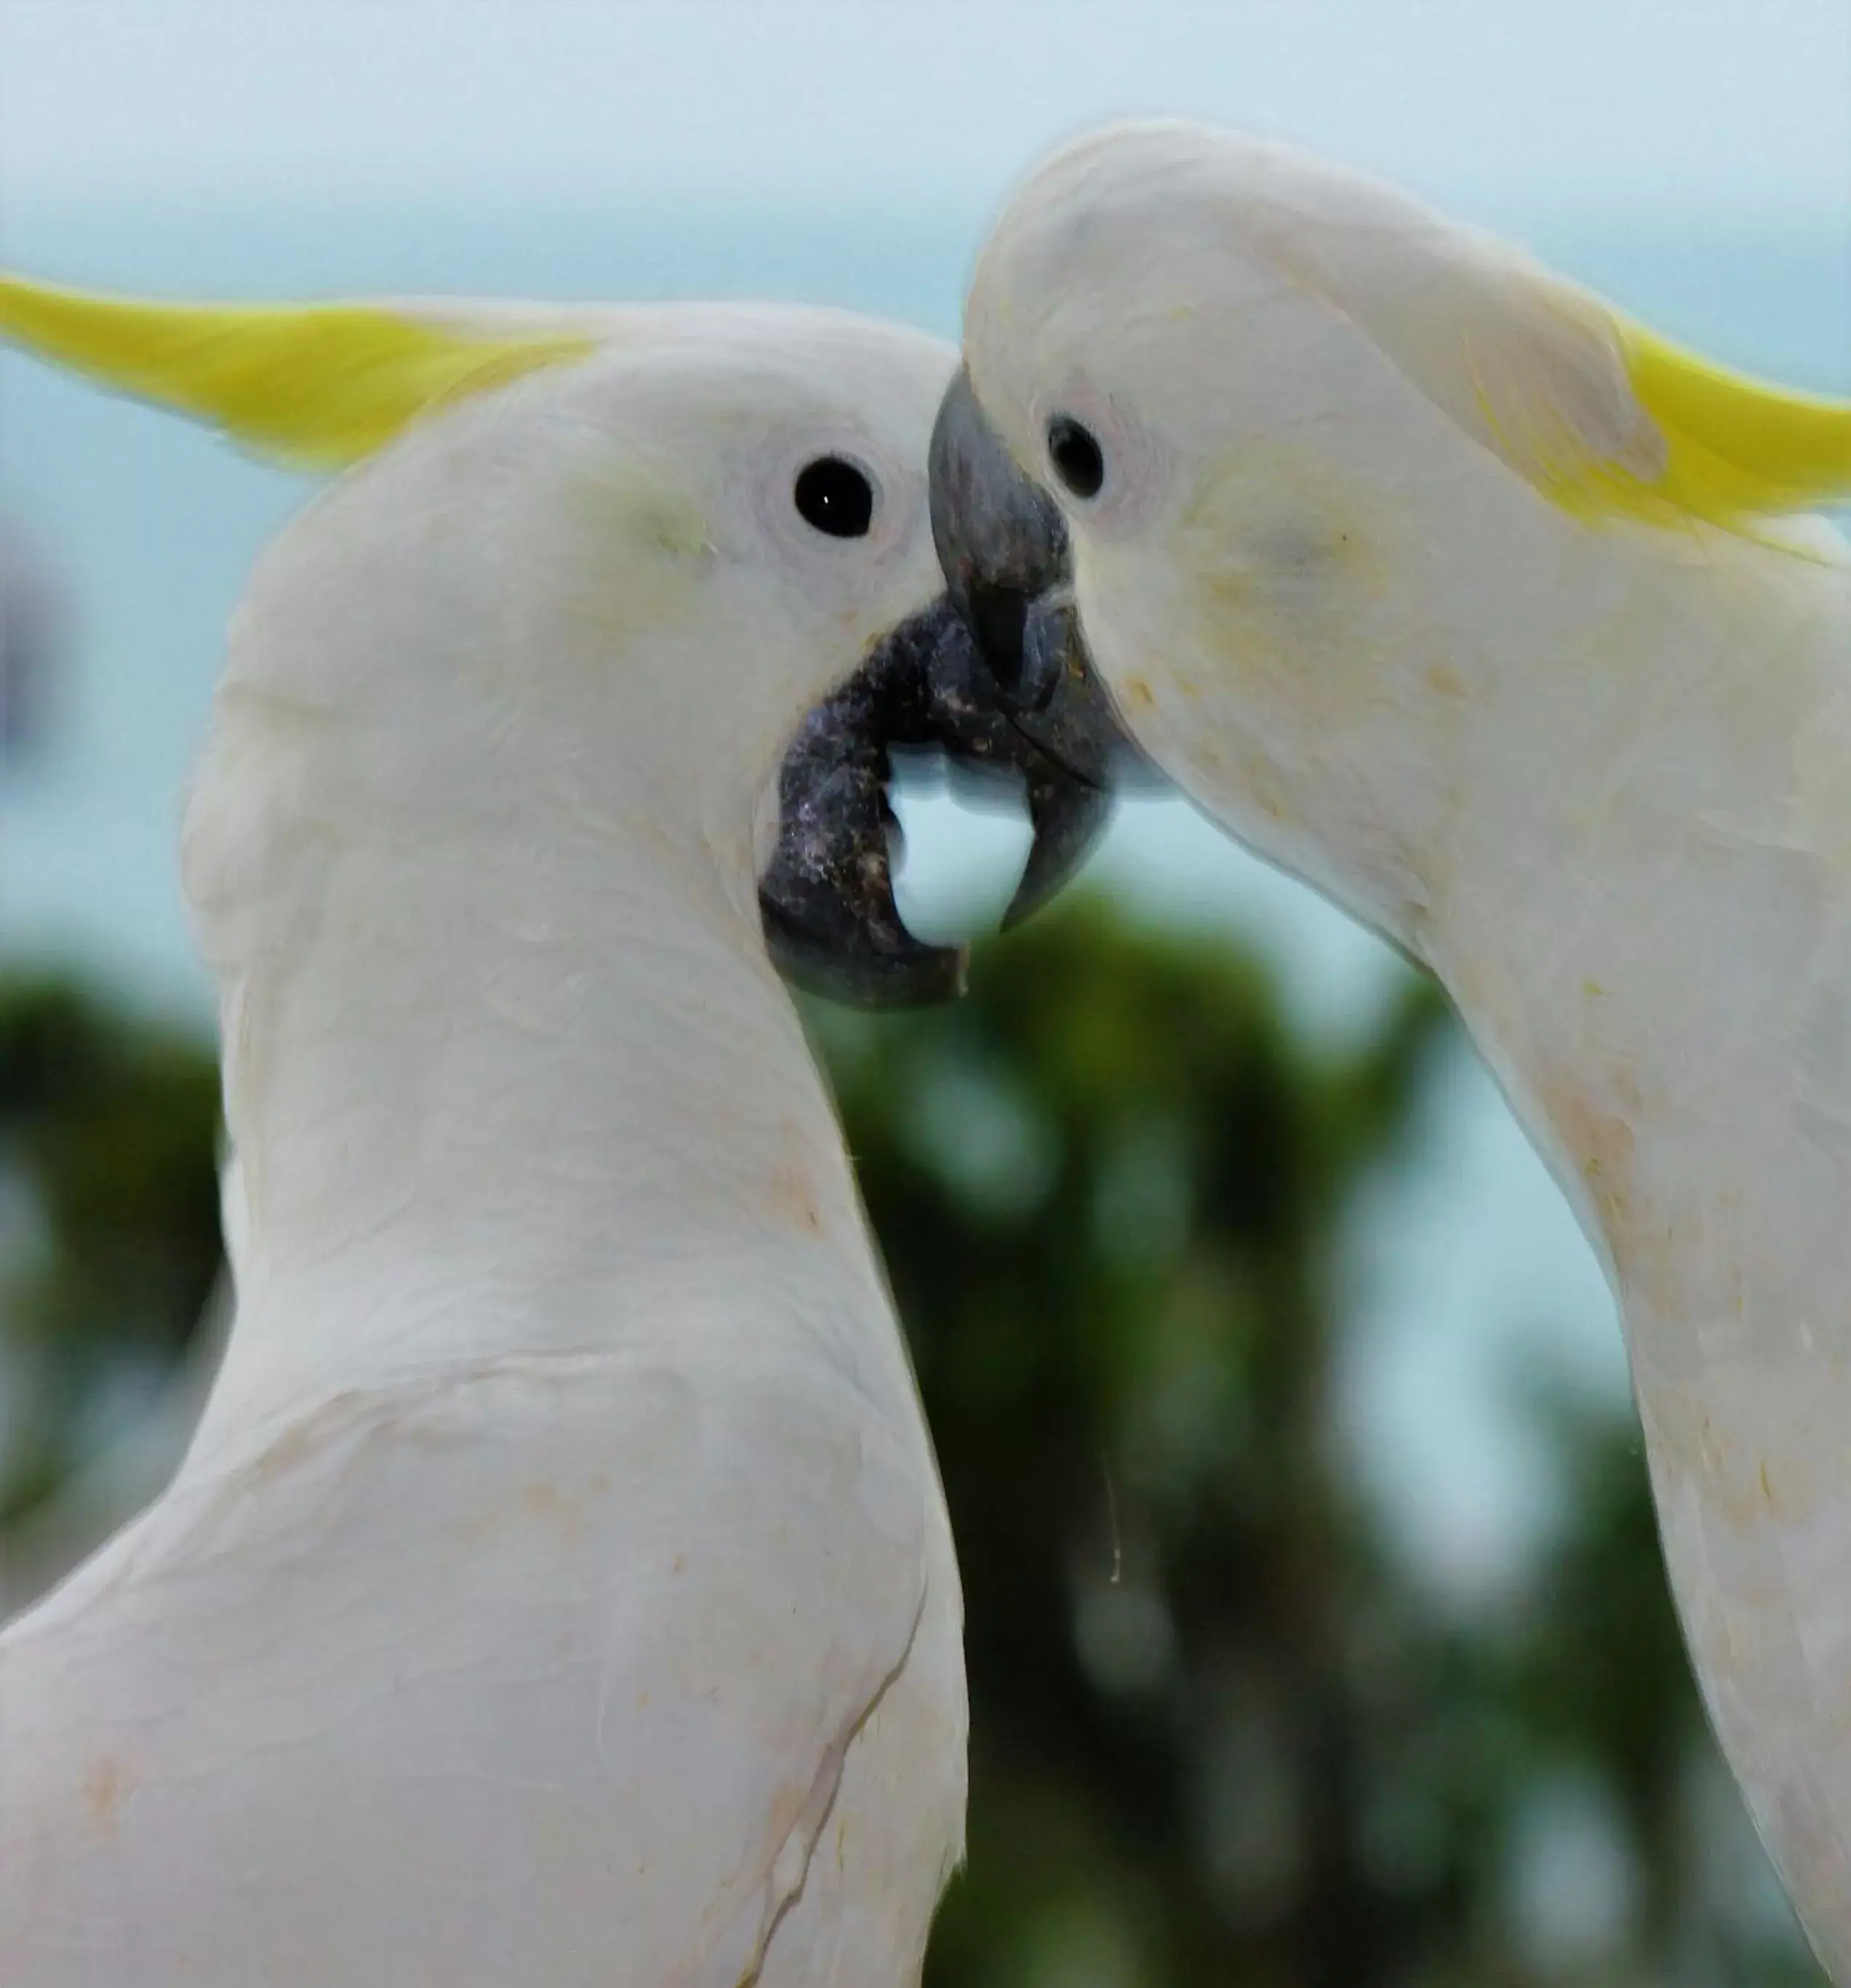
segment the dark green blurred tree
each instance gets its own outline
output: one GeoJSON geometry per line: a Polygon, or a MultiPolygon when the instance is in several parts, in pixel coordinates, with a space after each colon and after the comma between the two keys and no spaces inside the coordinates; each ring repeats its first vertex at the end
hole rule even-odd
{"type": "MultiPolygon", "coordinates": [[[[1414,1135],[1424,1073],[1455,1046],[1441,1003],[1416,986],[1353,1054],[1314,1053],[1254,962],[1228,944],[1152,936],[1083,903],[983,951],[968,999],[944,1012],[887,1019],[811,1010],[916,1357],[956,1526],[965,1584],[973,1717],[970,1863],[941,1917],[928,1988],[1553,1988],[1555,1983],[1799,1984],[1818,1980],[1779,1924],[1742,1916],[1733,1882],[1691,1857],[1691,1778],[1710,1756],[1664,1584],[1635,1432],[1623,1422],[1555,1416],[1566,1513],[1555,1547],[1498,1621],[1451,1617],[1398,1559],[1345,1466],[1331,1401],[1351,1331],[1338,1273],[1340,1242],[1362,1188],[1414,1135]],[[1540,1793],[1566,1775],[1591,1783],[1615,1817],[1614,1855],[1637,1875],[1636,1909],[1599,1939],[1556,1951],[1518,1909],[1526,1834],[1540,1793]]],[[[178,1354],[216,1273],[214,1083],[204,1052],[42,985],[0,997],[0,1160],[28,1214],[0,1332],[0,1354],[35,1377],[32,1439],[0,1461],[0,1512],[23,1513],[82,1452],[89,1402],[116,1370],[178,1354]]]]}
{"type": "Polygon", "coordinates": [[[0,1178],[24,1190],[12,1247],[0,1261],[0,1349],[9,1395],[22,1405],[0,1458],[0,1533],[27,1516],[67,1477],[99,1435],[98,1419],[118,1393],[174,1367],[198,1327],[221,1264],[215,1161],[220,1107],[216,1068],[197,1034],[133,1019],[64,982],[0,979],[0,1178]]]}
{"type": "Polygon", "coordinates": [[[1463,1825],[1485,1774],[1470,1770],[1419,1792],[1427,1840],[1396,1869],[1356,1825],[1365,1807],[1396,1799],[1398,1751],[1412,1767],[1428,1738],[1397,1714],[1408,1665],[1452,1665],[1458,1655],[1399,1620],[1328,1443],[1335,1234],[1359,1175],[1395,1134],[1442,1011],[1423,987],[1353,1064],[1319,1067],[1289,1036],[1272,991],[1244,962],[1177,942],[1130,941],[1096,914],[1050,921],[988,957],[973,1000],[901,1026],[825,1020],[859,1172],[917,1353],[966,1572],[975,1724],[972,1871],[941,1930],[937,1978],[977,1984],[1024,1980],[1037,1920],[1057,1932],[1077,1903],[1125,1946],[1127,1979],[1224,1983],[1238,1961],[1247,1980],[1331,1985],[1394,1980],[1467,1893],[1481,1839],[1463,1825]]]}

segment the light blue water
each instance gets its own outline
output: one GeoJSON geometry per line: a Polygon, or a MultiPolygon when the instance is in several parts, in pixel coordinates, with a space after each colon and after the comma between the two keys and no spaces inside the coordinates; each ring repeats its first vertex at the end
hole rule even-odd
{"type": "MultiPolygon", "coordinates": [[[[56,557],[74,609],[52,749],[0,792],[0,944],[8,954],[77,957],[163,1002],[194,1006],[204,999],[178,902],[174,844],[179,793],[206,709],[226,620],[257,548],[302,499],[301,482],[252,464],[173,418],[110,399],[16,357],[0,356],[0,506],[56,557]]],[[[1480,1073],[1463,1058],[1442,1087],[1423,1158],[1383,1191],[1358,1239],[1355,1271],[1366,1325],[1349,1366],[1346,1406],[1362,1469],[1437,1574],[1468,1581],[1495,1566],[1548,1513],[1548,1489],[1507,1399],[1512,1358],[1539,1352],[1602,1387],[1617,1381],[1619,1349],[1604,1290],[1556,1195],[1480,1073]]],[[[12,207],[0,217],[0,261],[51,279],[131,291],[252,296],[438,292],[615,298],[762,295],[826,301],[920,323],[952,336],[971,242],[964,232],[923,216],[457,211],[397,208],[385,197],[364,210],[246,213],[12,207]]],[[[1718,357],[1802,384],[1851,392],[1851,229],[1711,230],[1699,217],[1629,225],[1491,214],[1552,262],[1718,357]]],[[[1276,958],[1312,1026],[1341,1035],[1371,1012],[1401,968],[1329,908],[1248,860],[1175,803],[1128,809],[1098,860],[1099,877],[1157,917],[1236,925],[1276,958]]],[[[999,901],[1022,839],[1008,824],[957,825],[929,807],[910,813],[921,918],[981,874],[999,901]]]]}

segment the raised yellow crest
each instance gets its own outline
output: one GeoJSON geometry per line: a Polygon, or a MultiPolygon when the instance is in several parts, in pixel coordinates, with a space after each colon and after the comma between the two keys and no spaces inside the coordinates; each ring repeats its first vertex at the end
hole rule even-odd
{"type": "Polygon", "coordinates": [[[1585,517],[1624,516],[1673,528],[1697,520],[1755,538],[1766,536],[1766,521],[1851,500],[1851,403],[1802,393],[1735,374],[1663,337],[1596,296],[1524,265],[1498,262],[1485,273],[1469,265],[1451,304],[1484,434],[1500,455],[1561,506],[1585,517]]]}
{"type": "Polygon", "coordinates": [[[1657,487],[1662,497],[1689,512],[1718,522],[1798,512],[1851,499],[1851,404],[1803,394],[1734,374],[1636,325],[1624,325],[1620,346],[1633,390],[1664,439],[1666,462],[1657,487]]]}
{"type": "Polygon", "coordinates": [[[582,357],[594,348],[591,340],[554,333],[523,334],[460,330],[380,305],[350,303],[268,306],[180,304],[90,295],[0,276],[0,337],[119,389],[211,422],[239,441],[293,467],[337,469],[370,455],[428,411],[498,387],[535,370],[582,357]]]}

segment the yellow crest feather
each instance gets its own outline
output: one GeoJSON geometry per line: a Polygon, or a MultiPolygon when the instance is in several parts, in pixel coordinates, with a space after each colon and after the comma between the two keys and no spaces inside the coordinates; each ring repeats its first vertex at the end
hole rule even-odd
{"type": "Polygon", "coordinates": [[[1851,404],[1792,391],[1734,374],[1659,336],[1587,293],[1521,271],[1488,295],[1491,307],[1466,323],[1466,357],[1479,420],[1495,450],[1560,507],[1583,518],[1622,517],[1671,529],[1698,521],[1772,543],[1785,543],[1770,521],[1851,498],[1851,404]]]}
{"type": "Polygon", "coordinates": [[[1667,461],[1655,489],[1667,502],[1718,523],[1793,512],[1851,499],[1851,403],[1794,392],[1730,372],[1635,325],[1621,326],[1621,348],[1633,390],[1664,438],[1667,461]]]}
{"type": "Polygon", "coordinates": [[[1589,522],[1623,518],[1674,530],[1700,522],[1792,549],[1778,519],[1851,499],[1851,403],[1791,390],[1732,373],[1649,330],[1599,297],[1482,239],[1464,254],[1449,248],[1427,281],[1385,296],[1356,289],[1340,299],[1427,397],[1559,507],[1589,522]]]}
{"type": "Polygon", "coordinates": [[[174,304],[91,296],[0,276],[0,337],[136,395],[209,421],[239,441],[292,466],[326,469],[348,465],[379,448],[430,409],[503,385],[528,372],[586,356],[593,341],[557,333],[478,336],[410,318],[386,306],[344,303],[260,306],[174,304]]]}

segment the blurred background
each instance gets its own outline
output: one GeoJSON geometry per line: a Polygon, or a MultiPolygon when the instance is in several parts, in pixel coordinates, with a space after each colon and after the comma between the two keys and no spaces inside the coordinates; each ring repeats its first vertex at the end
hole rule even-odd
{"type": "MultiPolygon", "coordinates": [[[[1566,1211],[1430,989],[1336,913],[1248,860],[1174,801],[1128,806],[1066,908],[978,954],[970,999],[947,1013],[880,1020],[813,1011],[919,1365],[965,1566],[974,1719],[971,1860],[937,1929],[931,1988],[1470,1988],[1816,1982],[1700,1718],[1666,1594],[1612,1305],[1566,1211]]],[[[1851,8],[1843,0],[1427,0],[1281,5],[754,0],[677,5],[0,0],[0,262],[98,288],[245,297],[437,292],[609,298],[771,295],[842,303],[955,333],[962,282],[988,217],[1011,181],[1063,133],[1113,113],[1201,113],[1309,142],[1508,233],[1685,340],[1796,384],[1851,392],[1851,8]]],[[[0,1612],[161,1481],[209,1372],[218,1263],[211,1008],[177,897],[175,822],[231,612],[255,552],[305,492],[180,424],[0,355],[0,1612]]],[[[906,797],[907,915],[928,935],[982,928],[1006,898],[1026,832],[920,786],[906,797]]]]}

